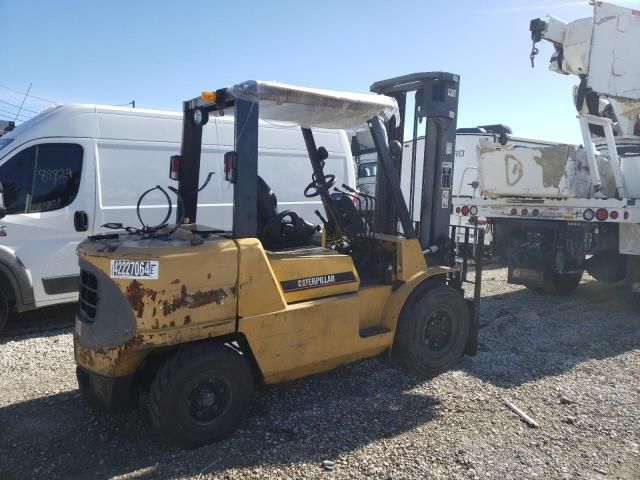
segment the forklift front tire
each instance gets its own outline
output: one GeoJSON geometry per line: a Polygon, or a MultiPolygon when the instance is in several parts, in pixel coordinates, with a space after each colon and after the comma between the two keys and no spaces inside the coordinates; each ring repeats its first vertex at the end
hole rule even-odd
{"type": "Polygon", "coordinates": [[[183,349],[167,360],[159,370],[152,384],[149,399],[149,411],[151,423],[162,438],[171,443],[184,448],[192,448],[224,438],[232,434],[241,424],[248,414],[254,393],[254,380],[249,363],[241,354],[223,345],[210,343],[196,345],[183,349]]]}
{"type": "Polygon", "coordinates": [[[448,370],[463,356],[470,331],[470,321],[469,310],[462,295],[450,286],[438,286],[427,289],[422,289],[415,294],[414,298],[410,298],[400,314],[391,357],[407,373],[422,378],[432,378],[448,370]]]}

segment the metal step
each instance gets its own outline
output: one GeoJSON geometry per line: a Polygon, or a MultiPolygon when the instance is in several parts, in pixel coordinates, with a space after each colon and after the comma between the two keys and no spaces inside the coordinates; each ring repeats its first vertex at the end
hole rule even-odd
{"type": "Polygon", "coordinates": [[[359,334],[361,338],[365,338],[383,334],[391,332],[390,331],[390,330],[384,327],[376,326],[372,326],[374,327],[369,327],[359,330],[359,334]]]}

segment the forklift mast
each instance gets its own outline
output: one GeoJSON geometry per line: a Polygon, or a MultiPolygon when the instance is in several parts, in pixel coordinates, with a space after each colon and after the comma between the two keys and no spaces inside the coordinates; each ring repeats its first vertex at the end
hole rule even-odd
{"type": "MultiPolygon", "coordinates": [[[[451,191],[453,175],[459,91],[459,75],[445,72],[425,72],[412,74],[375,82],[369,89],[373,92],[397,99],[400,115],[399,123],[393,116],[386,124],[387,134],[390,142],[396,140],[403,146],[404,132],[408,117],[412,119],[413,134],[411,140],[411,156],[400,154],[394,156],[394,167],[399,179],[403,168],[410,168],[410,187],[406,201],[411,219],[419,218],[414,224],[422,249],[433,252],[431,264],[447,264],[449,260],[450,240],[451,191]],[[417,142],[418,127],[426,118],[426,123],[421,184],[421,203],[415,206],[416,171],[418,140],[417,142]],[[408,112],[407,96],[415,91],[415,101],[413,112],[408,112]]],[[[377,230],[382,233],[397,234],[399,215],[395,202],[389,201],[393,195],[390,184],[385,177],[385,169],[378,168],[376,182],[376,201],[374,215],[377,230]]]]}

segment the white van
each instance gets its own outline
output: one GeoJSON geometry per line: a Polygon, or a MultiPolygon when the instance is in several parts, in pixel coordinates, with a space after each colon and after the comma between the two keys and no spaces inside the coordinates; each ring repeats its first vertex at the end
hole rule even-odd
{"type": "MultiPolygon", "coordinates": [[[[3,187],[6,215],[0,222],[0,329],[5,324],[10,305],[21,311],[77,300],[78,269],[75,246],[89,235],[106,231],[101,226],[109,222],[121,223],[125,226],[140,227],[135,207],[141,193],[157,185],[164,187],[173,183],[169,179],[169,158],[181,152],[182,115],[178,113],[94,105],[63,105],[45,112],[0,137],[0,181],[3,187]]],[[[261,162],[261,175],[277,196],[280,209],[294,210],[308,222],[320,223],[313,211],[323,211],[321,201],[303,197],[304,186],[311,181],[305,144],[299,127],[262,122],[259,139],[261,156],[270,158],[261,162]]],[[[200,185],[212,173],[209,183],[199,195],[198,223],[228,229],[232,226],[232,186],[224,180],[223,153],[233,149],[233,119],[226,116],[213,119],[204,127],[200,185]]],[[[355,186],[355,171],[348,138],[345,132],[314,130],[318,145],[327,148],[326,172],[336,175],[337,185],[355,186]]],[[[161,222],[168,209],[166,198],[159,190],[145,197],[141,210],[144,223],[152,225],[161,222]]]]}

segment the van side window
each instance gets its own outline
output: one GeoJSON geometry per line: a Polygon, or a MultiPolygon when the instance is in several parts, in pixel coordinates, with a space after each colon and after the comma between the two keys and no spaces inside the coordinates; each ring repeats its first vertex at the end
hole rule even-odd
{"type": "Polygon", "coordinates": [[[4,199],[7,214],[25,213],[27,201],[31,190],[33,175],[33,169],[36,150],[36,147],[31,147],[19,153],[5,163],[0,168],[0,178],[4,191],[4,199]]]}
{"type": "Polygon", "coordinates": [[[79,188],[82,168],[83,149],[80,145],[55,143],[38,145],[32,197],[28,212],[43,212],[55,210],[65,207],[72,203],[76,196],[79,188]]]}
{"type": "Polygon", "coordinates": [[[54,143],[37,145],[26,149],[16,155],[0,167],[0,178],[4,191],[4,197],[7,214],[42,212],[50,211],[63,208],[73,202],[79,189],[82,168],[83,148],[75,144],[54,143]]]}

